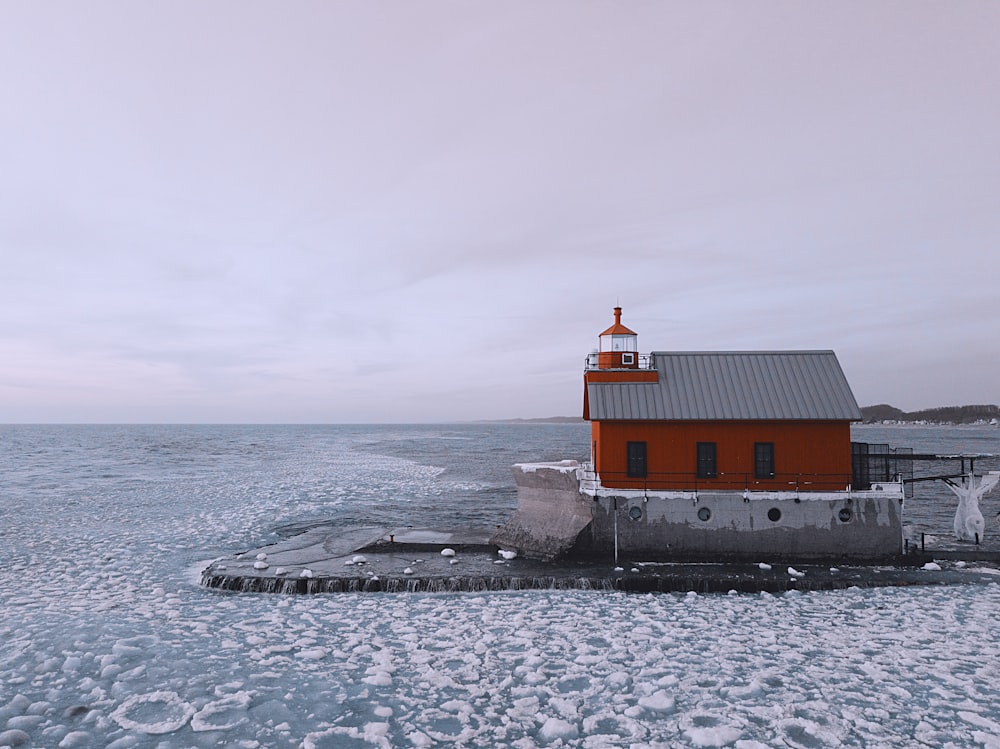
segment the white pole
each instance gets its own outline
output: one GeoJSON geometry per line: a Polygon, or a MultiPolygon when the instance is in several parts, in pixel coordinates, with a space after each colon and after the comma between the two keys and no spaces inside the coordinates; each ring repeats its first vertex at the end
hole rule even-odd
{"type": "Polygon", "coordinates": [[[614,561],[617,566],[619,559],[618,532],[618,518],[617,497],[613,497],[614,517],[614,561]]]}

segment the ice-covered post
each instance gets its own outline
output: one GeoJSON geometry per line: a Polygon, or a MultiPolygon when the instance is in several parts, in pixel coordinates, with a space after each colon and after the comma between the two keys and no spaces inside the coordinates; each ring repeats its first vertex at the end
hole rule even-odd
{"type": "Polygon", "coordinates": [[[962,478],[960,483],[949,479],[945,479],[946,484],[958,498],[959,502],[954,521],[954,532],[958,540],[979,542],[983,539],[985,526],[985,522],[979,506],[980,499],[994,487],[1000,480],[1000,471],[990,471],[979,479],[971,472],[962,478]]]}

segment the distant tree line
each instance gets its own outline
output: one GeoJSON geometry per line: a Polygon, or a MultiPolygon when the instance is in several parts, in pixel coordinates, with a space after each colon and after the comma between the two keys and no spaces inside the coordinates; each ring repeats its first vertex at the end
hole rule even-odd
{"type": "Polygon", "coordinates": [[[911,412],[906,412],[887,404],[880,404],[860,408],[865,423],[888,421],[895,421],[912,422],[921,421],[958,424],[966,424],[995,419],[1000,420],[1000,408],[996,405],[972,405],[939,407],[911,412]]]}

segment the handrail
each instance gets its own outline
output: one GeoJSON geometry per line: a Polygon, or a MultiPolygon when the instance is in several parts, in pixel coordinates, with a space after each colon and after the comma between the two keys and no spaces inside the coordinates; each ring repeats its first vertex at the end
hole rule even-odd
{"type": "MultiPolygon", "coordinates": [[[[652,353],[643,354],[637,353],[637,367],[628,367],[622,368],[630,371],[635,369],[644,370],[655,370],[652,353]]],[[[585,362],[585,371],[601,369],[599,365],[599,352],[593,352],[587,355],[585,362]]]]}
{"type": "Polygon", "coordinates": [[[788,491],[824,491],[845,489],[851,485],[851,476],[850,472],[830,473],[778,473],[768,478],[757,478],[750,472],[719,472],[712,477],[700,476],[695,472],[649,472],[643,477],[630,476],[626,471],[594,471],[595,477],[604,486],[610,488],[627,488],[647,491],[668,490],[696,491],[705,490],[788,491]]]}

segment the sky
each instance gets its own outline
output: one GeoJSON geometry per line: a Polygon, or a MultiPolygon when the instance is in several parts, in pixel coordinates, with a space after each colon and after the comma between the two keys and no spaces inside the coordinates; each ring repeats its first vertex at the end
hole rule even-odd
{"type": "Polygon", "coordinates": [[[834,349],[861,405],[889,403],[907,411],[942,405],[1000,403],[1000,5],[985,1],[706,2],[553,0],[377,2],[0,2],[0,422],[431,422],[580,415],[584,360],[619,304],[643,351],[834,349]]]}

